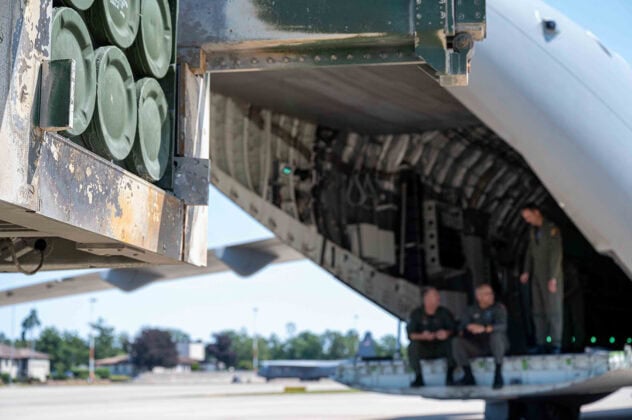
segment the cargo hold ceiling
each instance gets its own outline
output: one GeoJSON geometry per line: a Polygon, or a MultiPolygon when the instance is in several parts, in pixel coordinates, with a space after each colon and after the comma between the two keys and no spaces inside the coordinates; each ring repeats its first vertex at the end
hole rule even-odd
{"type": "Polygon", "coordinates": [[[213,74],[211,85],[214,92],[244,100],[252,104],[335,128],[345,129],[368,134],[418,132],[431,129],[443,129],[463,127],[481,123],[475,116],[435,81],[414,65],[392,65],[388,66],[367,66],[227,73],[213,74]]]}

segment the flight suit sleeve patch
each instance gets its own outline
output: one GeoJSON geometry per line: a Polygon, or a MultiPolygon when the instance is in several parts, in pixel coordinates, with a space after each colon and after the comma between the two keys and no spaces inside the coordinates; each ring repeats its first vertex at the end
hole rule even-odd
{"type": "Polygon", "coordinates": [[[559,235],[560,231],[559,232],[559,228],[555,227],[552,227],[550,231],[550,233],[551,237],[555,237],[559,235]]]}

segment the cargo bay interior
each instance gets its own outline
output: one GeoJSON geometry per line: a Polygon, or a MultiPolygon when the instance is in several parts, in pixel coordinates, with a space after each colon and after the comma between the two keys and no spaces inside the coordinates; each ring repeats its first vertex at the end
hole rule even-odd
{"type": "Polygon", "coordinates": [[[511,353],[522,354],[533,341],[529,315],[529,289],[518,282],[526,249],[528,227],[519,215],[522,204],[535,201],[561,229],[563,238],[566,306],[583,307],[585,315],[575,333],[566,319],[565,351],[583,351],[583,345],[617,348],[632,341],[624,321],[632,316],[632,309],[625,303],[632,293],[632,282],[611,258],[597,253],[547,191],[522,157],[425,73],[415,65],[307,69],[250,73],[214,73],[212,83],[216,131],[211,140],[211,154],[215,167],[225,171],[243,185],[336,244],[362,258],[378,270],[417,286],[431,285],[463,295],[450,304],[460,306],[472,301],[472,285],[489,281],[509,309],[511,353]]]}

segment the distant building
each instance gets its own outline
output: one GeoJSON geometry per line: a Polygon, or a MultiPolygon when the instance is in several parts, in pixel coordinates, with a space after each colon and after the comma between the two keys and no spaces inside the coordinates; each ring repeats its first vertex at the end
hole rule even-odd
{"type": "Polygon", "coordinates": [[[199,364],[200,359],[196,358],[195,358],[179,356],[178,359],[178,363],[174,371],[177,373],[188,373],[192,371],[192,366],[195,364],[199,364]]]}
{"type": "Polygon", "coordinates": [[[50,356],[46,354],[23,348],[14,348],[8,345],[0,344],[0,373],[8,373],[13,380],[22,379],[35,379],[45,383],[50,373],[50,356]]]}
{"type": "Polygon", "coordinates": [[[205,346],[203,342],[180,342],[176,344],[177,353],[179,357],[187,359],[191,359],[198,362],[203,362],[205,359],[205,346]]]}
{"type": "Polygon", "coordinates": [[[178,356],[178,361],[176,366],[171,368],[159,367],[154,367],[151,372],[160,374],[165,373],[188,373],[192,372],[192,366],[199,363],[198,360],[187,357],[178,356]]]}
{"type": "Polygon", "coordinates": [[[129,355],[126,354],[103,359],[95,360],[96,367],[104,367],[109,369],[111,375],[118,375],[133,376],[134,372],[134,368],[129,355]]]}
{"type": "MultiPolygon", "coordinates": [[[[134,376],[135,370],[129,355],[126,354],[103,359],[100,359],[95,362],[96,367],[105,367],[109,369],[111,375],[119,375],[134,376]]],[[[178,361],[176,366],[171,368],[155,367],[151,372],[158,373],[187,373],[192,371],[192,365],[200,362],[196,359],[188,357],[178,356],[178,361]]]]}

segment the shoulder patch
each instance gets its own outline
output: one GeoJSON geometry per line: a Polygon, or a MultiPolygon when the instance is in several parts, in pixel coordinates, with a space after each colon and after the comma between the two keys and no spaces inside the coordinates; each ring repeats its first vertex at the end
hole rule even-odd
{"type": "Polygon", "coordinates": [[[554,226],[553,226],[550,231],[551,238],[552,237],[558,236],[560,232],[558,227],[554,226]]]}

